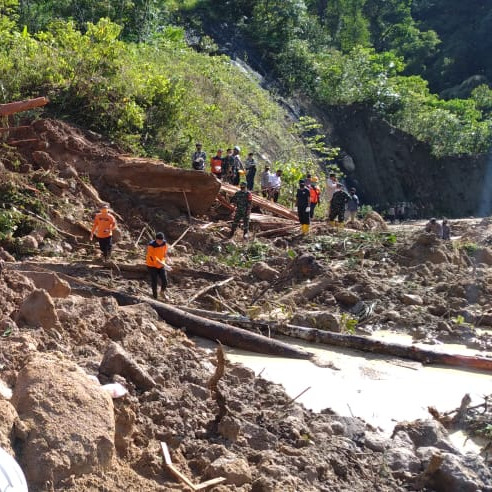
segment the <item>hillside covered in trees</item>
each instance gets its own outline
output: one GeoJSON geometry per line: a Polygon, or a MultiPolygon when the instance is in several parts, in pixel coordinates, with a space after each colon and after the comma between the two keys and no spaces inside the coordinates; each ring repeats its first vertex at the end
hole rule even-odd
{"type": "MultiPolygon", "coordinates": [[[[325,135],[334,124],[312,110],[361,112],[363,118],[385,122],[389,132],[408,136],[434,159],[443,160],[488,154],[492,137],[491,42],[492,13],[485,2],[475,1],[463,7],[455,1],[433,0],[204,0],[72,1],[3,0],[0,4],[0,83],[2,102],[41,95],[50,96],[49,115],[76,123],[110,138],[129,151],[158,157],[185,166],[195,140],[201,140],[208,149],[235,143],[266,152],[268,159],[304,171],[316,160],[305,145],[305,128],[294,128],[269,93],[259,88],[260,81],[221,53],[246,62],[263,75],[265,84],[274,95],[301,101],[301,113],[314,115],[323,121],[325,135]]],[[[393,198],[411,198],[413,191],[400,190],[393,198]]],[[[335,144],[343,147],[351,138],[346,133],[335,144]]],[[[365,150],[347,148],[349,154],[368,154],[365,150]]],[[[347,117],[337,113],[335,127],[347,117]]],[[[484,172],[477,174],[476,182],[483,181],[484,172]]],[[[350,117],[349,126],[359,126],[350,117]]],[[[438,169],[441,161],[431,164],[438,169]]]]}

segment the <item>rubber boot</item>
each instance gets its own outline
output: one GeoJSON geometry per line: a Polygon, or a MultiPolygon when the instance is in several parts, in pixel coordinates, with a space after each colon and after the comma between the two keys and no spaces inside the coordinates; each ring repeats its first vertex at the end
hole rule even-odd
{"type": "Polygon", "coordinates": [[[340,222],[339,221],[338,226],[340,229],[344,229],[345,228],[345,224],[344,222],[340,222]]]}
{"type": "Polygon", "coordinates": [[[301,231],[303,235],[306,235],[307,234],[309,229],[309,225],[307,224],[302,224],[301,227],[301,231]]]}
{"type": "Polygon", "coordinates": [[[334,221],[329,221],[329,226],[334,227],[336,226],[336,222],[334,221]]]}

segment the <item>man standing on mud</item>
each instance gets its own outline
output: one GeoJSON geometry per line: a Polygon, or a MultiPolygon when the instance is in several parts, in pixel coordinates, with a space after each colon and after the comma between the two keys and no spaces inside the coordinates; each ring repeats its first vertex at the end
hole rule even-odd
{"type": "Polygon", "coordinates": [[[99,213],[96,214],[90,236],[90,241],[93,241],[94,234],[98,240],[100,249],[102,253],[104,260],[108,260],[111,254],[112,246],[112,235],[116,225],[116,220],[114,216],[109,213],[109,206],[105,203],[101,208],[99,213]]]}
{"type": "Polygon", "coordinates": [[[150,276],[151,280],[152,294],[154,299],[157,299],[157,293],[158,281],[160,278],[161,286],[161,295],[164,299],[168,298],[165,291],[168,285],[165,260],[168,247],[163,232],[158,232],[155,239],[148,244],[146,255],[146,263],[150,276]]]}
{"type": "Polygon", "coordinates": [[[303,235],[307,235],[309,231],[310,225],[310,190],[305,185],[305,180],[301,179],[299,182],[299,187],[297,191],[296,198],[296,204],[298,213],[299,221],[301,225],[301,232],[303,235]]]}
{"type": "Polygon", "coordinates": [[[339,220],[338,221],[338,225],[342,227],[344,226],[345,214],[345,208],[347,203],[350,199],[350,196],[343,190],[342,186],[339,182],[336,187],[336,191],[333,195],[330,206],[329,219],[331,225],[335,225],[335,219],[339,220]]]}
{"type": "Polygon", "coordinates": [[[230,239],[234,236],[236,230],[241,220],[243,221],[244,239],[248,238],[250,216],[252,204],[252,193],[246,189],[246,182],[240,182],[240,188],[231,199],[231,204],[236,204],[236,210],[230,233],[230,239]]]}

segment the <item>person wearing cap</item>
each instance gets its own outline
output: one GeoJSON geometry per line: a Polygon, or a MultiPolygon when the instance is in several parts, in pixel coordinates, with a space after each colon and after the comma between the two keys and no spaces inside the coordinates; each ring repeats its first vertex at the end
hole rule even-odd
{"type": "Polygon", "coordinates": [[[194,170],[198,170],[203,171],[205,170],[206,154],[202,149],[202,144],[200,143],[196,143],[196,149],[195,151],[192,155],[192,166],[194,170]]]}
{"type": "Polygon", "coordinates": [[[321,193],[319,188],[317,185],[318,179],[315,175],[314,177],[310,178],[310,214],[310,218],[313,219],[316,206],[320,203],[320,195],[321,193]]]}
{"type": "Polygon", "coordinates": [[[249,228],[249,223],[252,204],[252,193],[247,189],[247,185],[244,181],[240,183],[240,188],[230,200],[231,204],[236,204],[236,210],[230,233],[230,239],[234,236],[236,230],[242,219],[243,223],[244,238],[248,238],[249,228]]]}
{"type": "Polygon", "coordinates": [[[241,150],[239,146],[235,146],[232,155],[233,159],[232,166],[232,184],[236,186],[239,184],[241,175],[244,174],[244,166],[240,158],[240,154],[241,150]]]}
{"type": "Polygon", "coordinates": [[[272,175],[269,165],[266,165],[263,172],[260,175],[260,183],[262,196],[265,198],[268,198],[270,193],[271,186],[270,182],[272,175]]]}
{"type": "Polygon", "coordinates": [[[359,206],[359,199],[357,195],[356,194],[356,189],[354,188],[350,188],[349,193],[350,198],[349,199],[347,203],[347,210],[349,214],[349,222],[354,222],[356,218],[359,206]]]}
{"type": "Polygon", "coordinates": [[[112,246],[112,237],[113,231],[116,227],[116,219],[109,211],[109,206],[106,204],[101,207],[100,212],[96,214],[94,220],[90,235],[90,241],[92,241],[95,235],[98,240],[100,249],[102,253],[104,260],[108,260],[111,254],[112,246]]]}
{"type": "Polygon", "coordinates": [[[330,203],[329,220],[331,225],[335,225],[335,219],[337,219],[340,226],[343,227],[345,218],[345,209],[346,205],[350,198],[350,197],[342,187],[341,183],[337,183],[335,193],[334,193],[330,203]]]}
{"type": "Polygon", "coordinates": [[[254,181],[257,170],[256,164],[256,160],[254,158],[254,153],[250,152],[246,160],[245,159],[244,166],[246,171],[246,175],[247,189],[252,192],[254,188],[254,181]]]}
{"type": "Polygon", "coordinates": [[[299,182],[299,187],[296,194],[296,204],[298,213],[299,221],[301,225],[301,232],[303,235],[307,235],[309,231],[310,225],[310,190],[305,185],[305,180],[301,179],[299,182]]]}
{"type": "Polygon", "coordinates": [[[161,283],[161,296],[165,299],[167,299],[166,290],[168,285],[165,260],[166,258],[168,247],[164,234],[162,232],[158,232],[153,240],[148,244],[146,254],[146,263],[148,271],[150,275],[153,299],[157,299],[157,295],[158,279],[161,283]]]}
{"type": "Polygon", "coordinates": [[[220,180],[222,176],[223,163],[224,159],[222,156],[222,149],[218,149],[217,154],[213,157],[211,159],[210,164],[211,168],[211,172],[220,180]]]}

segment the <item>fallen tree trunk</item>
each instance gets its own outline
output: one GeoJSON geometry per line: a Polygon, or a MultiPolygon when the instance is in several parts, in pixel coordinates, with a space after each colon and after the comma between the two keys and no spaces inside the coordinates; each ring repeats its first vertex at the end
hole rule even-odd
{"type": "Polygon", "coordinates": [[[424,364],[438,364],[462,368],[473,369],[485,371],[492,371],[492,359],[484,357],[442,353],[417,347],[394,343],[390,343],[365,337],[331,332],[311,328],[292,325],[270,324],[271,330],[276,333],[302,339],[310,342],[314,342],[386,355],[391,355],[420,362],[424,364]]]}
{"type": "Polygon", "coordinates": [[[9,103],[0,105],[0,116],[7,116],[34,108],[41,107],[49,103],[49,99],[45,97],[39,97],[37,98],[9,103]]]}
{"type": "MultiPolygon", "coordinates": [[[[106,288],[95,283],[82,280],[66,274],[58,274],[71,284],[83,285],[101,293],[115,298],[120,304],[131,305],[145,302],[155,310],[164,321],[177,328],[184,328],[187,333],[220,342],[225,345],[252,352],[298,359],[311,359],[313,354],[302,349],[292,346],[287,343],[271,339],[262,335],[253,333],[249,331],[188,313],[180,309],[158,301],[147,298],[142,298],[106,288]]],[[[35,270],[44,271],[50,270],[39,267],[35,270]]]]}
{"type": "Polygon", "coordinates": [[[485,371],[492,371],[492,359],[484,357],[442,353],[417,347],[394,343],[390,343],[365,337],[331,332],[312,328],[274,322],[270,322],[266,320],[253,320],[247,317],[198,309],[185,308],[187,312],[194,313],[203,317],[208,317],[226,322],[270,332],[304,340],[310,342],[319,343],[380,354],[395,356],[420,362],[424,364],[439,364],[462,368],[475,369],[485,371]]]}

